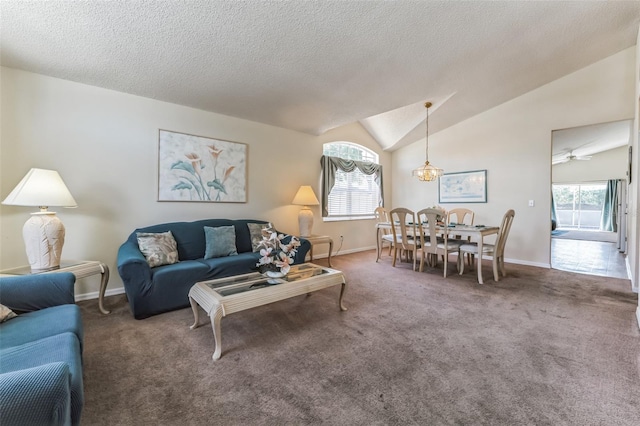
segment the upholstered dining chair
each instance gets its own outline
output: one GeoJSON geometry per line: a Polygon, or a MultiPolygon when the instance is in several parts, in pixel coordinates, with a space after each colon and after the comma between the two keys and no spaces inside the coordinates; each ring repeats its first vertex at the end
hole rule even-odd
{"type": "MultiPolygon", "coordinates": [[[[474,220],[475,214],[472,210],[465,208],[456,208],[448,211],[447,214],[447,223],[450,224],[452,223],[468,225],[474,225],[474,220]]],[[[471,263],[471,255],[467,253],[467,261],[470,266],[471,263]]],[[[453,235],[452,238],[458,239],[458,240],[462,239],[462,235],[453,235]]],[[[468,242],[471,242],[471,238],[470,236],[466,238],[468,242]]]]}
{"type": "MultiPolygon", "coordinates": [[[[389,223],[390,221],[389,215],[387,211],[384,207],[377,207],[374,211],[374,215],[377,223],[389,223]]],[[[389,248],[389,255],[391,255],[392,246],[391,242],[381,237],[381,245],[380,249],[383,250],[385,242],[389,248]]],[[[391,234],[391,229],[382,229],[378,232],[381,232],[382,236],[391,234]]]]}
{"type": "Polygon", "coordinates": [[[450,223],[462,224],[469,225],[473,225],[475,213],[471,210],[466,208],[457,208],[447,211],[447,222],[450,223]]]}
{"type": "Polygon", "coordinates": [[[450,253],[457,253],[462,240],[449,239],[448,234],[446,231],[439,236],[440,232],[437,228],[438,218],[439,216],[443,221],[446,230],[446,212],[440,209],[428,208],[417,212],[418,227],[418,231],[421,240],[418,252],[420,256],[420,264],[419,271],[422,272],[424,268],[424,262],[427,258],[427,263],[433,266],[437,266],[437,260],[439,255],[443,256],[444,266],[444,277],[447,278],[448,258],[450,253]]]}
{"type": "Polygon", "coordinates": [[[406,208],[395,208],[389,212],[391,227],[391,234],[385,235],[382,238],[392,244],[393,252],[393,257],[392,266],[395,266],[398,255],[404,253],[407,261],[409,261],[409,254],[413,259],[413,269],[416,270],[416,253],[420,243],[419,239],[413,238],[416,234],[416,227],[415,212],[406,208]]]}
{"type": "MultiPolygon", "coordinates": [[[[505,214],[498,232],[495,244],[483,244],[483,254],[485,254],[493,256],[493,267],[494,281],[498,282],[500,278],[499,273],[502,273],[502,277],[506,276],[506,270],[504,264],[504,250],[506,243],[515,214],[514,209],[509,209],[505,214]]],[[[460,275],[464,272],[463,254],[471,254],[471,265],[475,265],[475,255],[478,255],[478,247],[477,243],[465,243],[460,246],[460,254],[458,258],[458,267],[460,275]]]]}

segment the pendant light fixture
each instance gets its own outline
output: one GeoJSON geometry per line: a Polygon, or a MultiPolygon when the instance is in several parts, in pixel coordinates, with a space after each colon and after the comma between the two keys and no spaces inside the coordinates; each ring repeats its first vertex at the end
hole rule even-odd
{"type": "Polygon", "coordinates": [[[426,125],[426,160],[425,164],[413,170],[412,175],[418,178],[419,181],[426,181],[424,182],[434,181],[443,174],[443,169],[438,168],[434,166],[429,163],[428,150],[429,149],[428,145],[429,131],[428,127],[429,119],[429,109],[433,104],[430,102],[426,102],[425,106],[427,110],[426,125]]]}

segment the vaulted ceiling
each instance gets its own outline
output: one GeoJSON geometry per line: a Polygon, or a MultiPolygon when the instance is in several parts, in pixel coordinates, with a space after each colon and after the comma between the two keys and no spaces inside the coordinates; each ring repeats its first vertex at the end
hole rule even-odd
{"type": "Polygon", "coordinates": [[[640,18],[640,1],[486,1],[464,2],[430,1],[319,1],[198,0],[182,1],[94,1],[80,2],[3,0],[0,4],[0,61],[1,65],[314,134],[359,121],[386,150],[393,150],[424,138],[425,101],[434,102],[429,128],[432,134],[635,44],[640,18]]]}

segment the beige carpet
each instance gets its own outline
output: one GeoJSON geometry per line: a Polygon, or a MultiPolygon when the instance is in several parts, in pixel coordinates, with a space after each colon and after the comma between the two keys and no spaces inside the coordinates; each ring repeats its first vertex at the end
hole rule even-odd
{"type": "Polygon", "coordinates": [[[209,324],[191,332],[192,314],[189,308],[138,321],[132,318],[123,295],[105,299],[112,315],[100,315],[95,300],[81,302],[85,328],[84,366],[85,400],[83,425],[286,425],[320,424],[337,425],[637,425],[640,418],[639,333],[635,317],[638,296],[629,291],[629,281],[583,275],[508,264],[509,276],[495,284],[486,273],[486,285],[478,285],[473,272],[442,278],[441,269],[415,273],[407,263],[392,269],[388,256],[376,264],[374,251],[334,257],[333,266],[344,271],[350,284],[344,299],[349,311],[338,311],[338,287],[224,317],[222,321],[222,359],[212,362],[213,338],[209,324]]]}

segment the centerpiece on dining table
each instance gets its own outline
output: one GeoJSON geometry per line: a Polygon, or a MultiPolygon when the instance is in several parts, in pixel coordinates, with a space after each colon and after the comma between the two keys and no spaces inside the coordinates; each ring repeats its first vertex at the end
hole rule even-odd
{"type": "Polygon", "coordinates": [[[281,234],[272,228],[266,228],[262,230],[262,240],[259,245],[261,257],[256,265],[259,272],[264,275],[271,278],[278,278],[283,277],[290,271],[290,266],[294,261],[300,242],[297,237],[291,236],[288,243],[282,242],[288,235],[281,234]]]}

